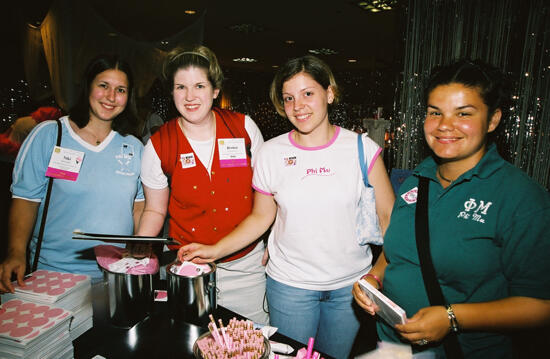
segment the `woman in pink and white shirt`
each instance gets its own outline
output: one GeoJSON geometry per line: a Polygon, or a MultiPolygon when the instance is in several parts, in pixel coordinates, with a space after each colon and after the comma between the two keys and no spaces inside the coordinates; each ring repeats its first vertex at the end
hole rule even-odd
{"type": "MultiPolygon", "coordinates": [[[[253,186],[256,190],[252,213],[232,232],[214,246],[191,244],[180,249],[179,254],[181,259],[205,262],[214,260],[245,246],[254,240],[273,224],[268,243],[269,259],[267,266],[267,292],[271,324],[279,328],[281,333],[304,343],[311,337],[315,338],[316,349],[337,358],[348,358],[359,324],[352,307],[353,299],[351,292],[353,283],[371,268],[372,256],[369,246],[360,246],[355,233],[356,222],[355,215],[363,184],[358,158],[357,134],[331,124],[329,120],[329,106],[338,102],[339,92],[331,71],[325,63],[312,55],[291,60],[281,67],[272,82],[270,96],[278,112],[290,120],[296,129],[264,143],[254,160],[253,186]]],[[[363,135],[365,156],[369,164],[368,173],[369,183],[375,188],[376,206],[383,233],[388,225],[394,199],[394,194],[377,143],[363,135]]]]}

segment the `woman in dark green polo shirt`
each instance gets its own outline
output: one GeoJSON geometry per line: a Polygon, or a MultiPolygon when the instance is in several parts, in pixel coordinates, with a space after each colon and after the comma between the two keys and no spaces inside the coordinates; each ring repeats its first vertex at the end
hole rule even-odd
{"type": "MultiPolygon", "coordinates": [[[[411,343],[415,352],[429,350],[439,357],[445,357],[442,342],[452,331],[456,333],[465,358],[512,358],[512,347],[510,333],[517,330],[547,325],[550,321],[550,262],[547,257],[550,252],[550,195],[523,172],[501,158],[494,144],[488,143],[488,136],[497,128],[509,99],[502,72],[486,64],[463,60],[433,71],[425,91],[426,111],[424,134],[433,155],[421,163],[401,186],[386,234],[383,253],[365,279],[406,311],[408,319],[406,324],[393,327],[380,320],[377,325],[380,340],[411,343]],[[427,178],[429,182],[428,212],[429,220],[430,251],[435,271],[446,305],[431,306],[423,281],[415,237],[415,214],[419,178],[427,178]]],[[[357,303],[373,316],[376,308],[355,283],[353,292],[357,303]]]]}

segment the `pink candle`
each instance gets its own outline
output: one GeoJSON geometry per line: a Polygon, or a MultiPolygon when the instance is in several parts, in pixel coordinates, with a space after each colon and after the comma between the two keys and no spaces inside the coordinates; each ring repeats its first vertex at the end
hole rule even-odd
{"type": "Polygon", "coordinates": [[[306,359],[311,359],[312,349],[313,351],[314,338],[312,337],[310,337],[308,341],[307,351],[306,355],[306,359]]]}

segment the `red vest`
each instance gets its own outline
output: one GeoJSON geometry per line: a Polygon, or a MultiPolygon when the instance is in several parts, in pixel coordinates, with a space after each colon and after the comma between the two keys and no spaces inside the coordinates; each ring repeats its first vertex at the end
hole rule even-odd
{"type": "MultiPolygon", "coordinates": [[[[220,164],[217,140],[221,138],[245,138],[246,149],[250,148],[250,139],[244,127],[244,114],[214,108],[216,120],[216,132],[215,147],[211,170],[211,179],[208,175],[207,170],[201,163],[178,124],[177,119],[173,119],[161,127],[150,139],[160,159],[163,171],[170,179],[170,196],[168,209],[169,217],[169,233],[171,237],[183,244],[194,242],[206,244],[213,244],[233,230],[251,212],[253,195],[252,183],[252,171],[249,151],[247,150],[247,166],[221,168],[220,164]],[[178,155],[193,153],[196,163],[195,167],[183,168],[178,155]]],[[[253,249],[256,242],[224,260],[228,261],[242,257],[253,249]]]]}

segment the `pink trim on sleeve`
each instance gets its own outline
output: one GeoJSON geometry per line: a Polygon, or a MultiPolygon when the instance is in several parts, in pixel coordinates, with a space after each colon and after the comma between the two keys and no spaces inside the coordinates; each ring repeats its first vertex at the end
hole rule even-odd
{"type": "Polygon", "coordinates": [[[382,152],[382,148],[380,146],[377,151],[373,157],[370,163],[367,173],[368,174],[370,173],[376,160],[381,152],[382,152]]]}
{"type": "Polygon", "coordinates": [[[253,185],[252,184],[253,189],[258,192],[265,195],[272,196],[274,195],[270,193],[262,190],[257,187],[253,185]]]}

